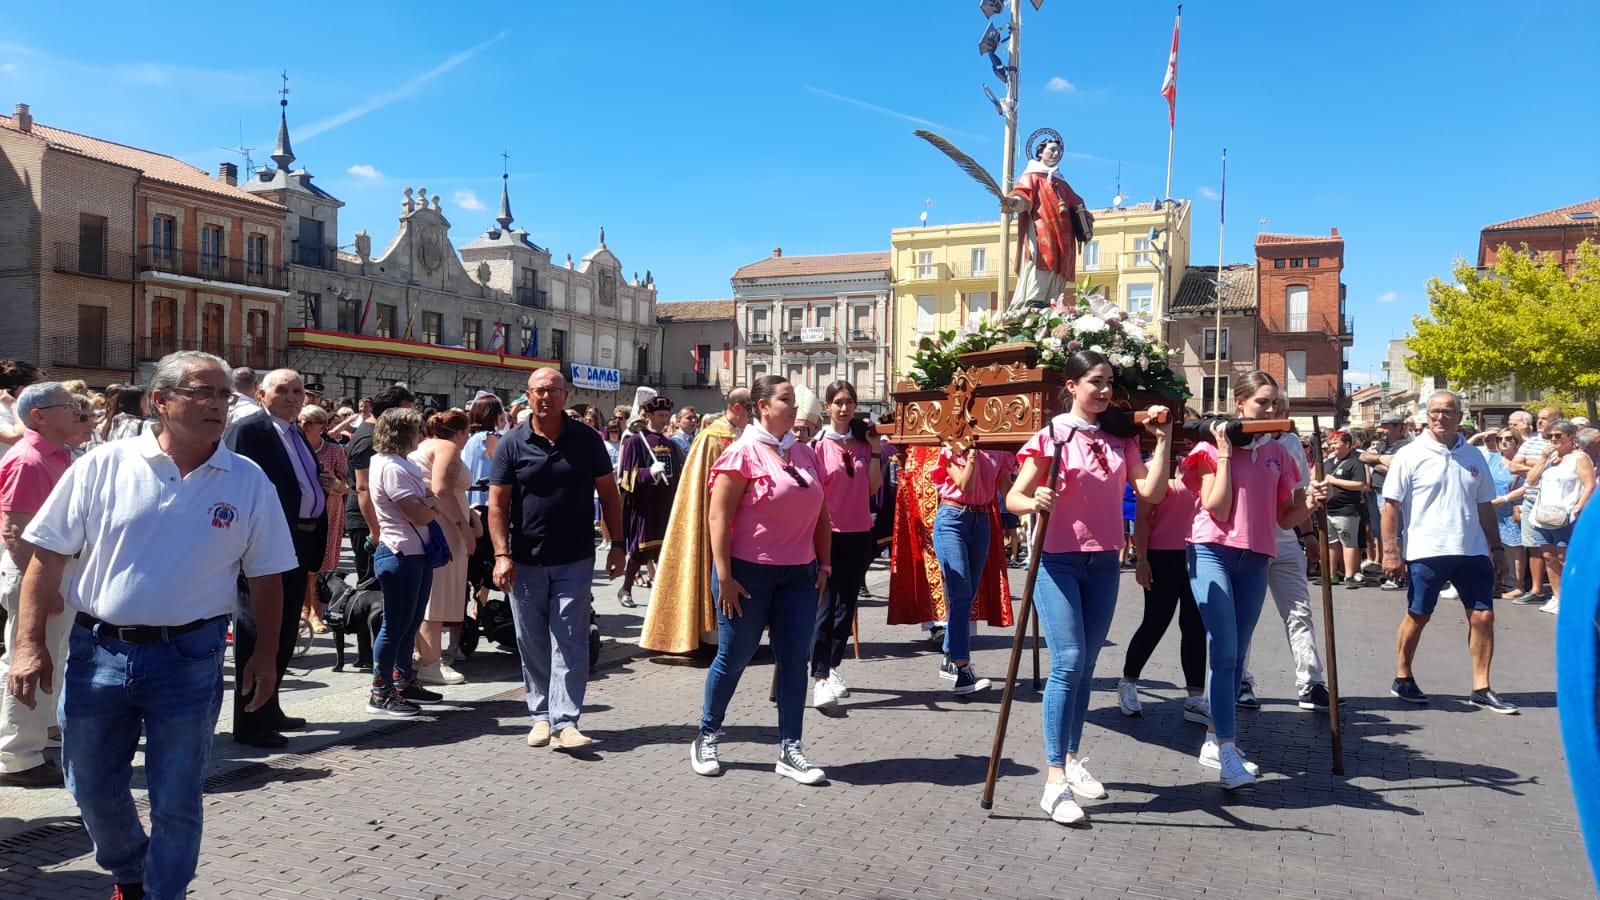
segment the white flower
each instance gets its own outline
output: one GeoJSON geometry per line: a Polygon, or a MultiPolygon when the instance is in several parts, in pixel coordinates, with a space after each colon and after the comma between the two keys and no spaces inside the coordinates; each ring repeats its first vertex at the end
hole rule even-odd
{"type": "Polygon", "coordinates": [[[1132,357],[1124,353],[1115,353],[1110,356],[1110,360],[1113,366],[1117,368],[1125,368],[1132,364],[1132,357]]]}
{"type": "Polygon", "coordinates": [[[1125,335],[1130,338],[1142,341],[1145,337],[1142,325],[1135,324],[1135,321],[1131,320],[1122,324],[1122,328],[1125,335]]]}
{"type": "Polygon", "coordinates": [[[1049,350],[1058,353],[1062,351],[1064,345],[1061,339],[1054,337],[1049,337],[1043,341],[1043,345],[1049,350]]]}
{"type": "Polygon", "coordinates": [[[1094,315],[1085,315],[1075,320],[1072,325],[1075,332],[1082,333],[1098,332],[1106,329],[1106,324],[1104,320],[1094,315]]]}
{"type": "Polygon", "coordinates": [[[1098,353],[1103,353],[1104,349],[1100,344],[1090,345],[1089,350],[1098,353]]]}

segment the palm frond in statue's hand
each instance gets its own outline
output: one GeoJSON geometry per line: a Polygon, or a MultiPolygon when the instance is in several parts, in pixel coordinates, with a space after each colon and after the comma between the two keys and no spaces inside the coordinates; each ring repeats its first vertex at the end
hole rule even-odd
{"type": "Polygon", "coordinates": [[[1004,192],[996,181],[980,164],[940,135],[926,130],[914,130],[915,135],[927,141],[957,164],[960,168],[997,198],[1004,198],[1004,192]]]}

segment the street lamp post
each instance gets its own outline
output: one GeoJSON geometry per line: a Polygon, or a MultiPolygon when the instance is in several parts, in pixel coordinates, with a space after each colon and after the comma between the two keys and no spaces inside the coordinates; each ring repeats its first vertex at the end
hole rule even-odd
{"type": "MultiPolygon", "coordinates": [[[[1011,27],[1008,45],[1008,61],[1006,69],[1007,92],[1003,108],[1005,120],[1004,135],[1004,157],[1002,167],[1002,190],[1009,190],[1015,179],[1015,147],[1017,135],[1020,66],[1021,0],[1011,0],[1011,27]]],[[[1012,213],[1001,211],[1001,255],[996,308],[1005,309],[1010,304],[1009,283],[1011,259],[1012,213]]]]}

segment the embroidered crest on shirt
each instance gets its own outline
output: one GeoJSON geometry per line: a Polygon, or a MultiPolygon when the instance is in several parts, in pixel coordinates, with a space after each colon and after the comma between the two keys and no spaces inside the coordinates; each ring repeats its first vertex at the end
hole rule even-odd
{"type": "Polygon", "coordinates": [[[210,506],[211,523],[212,527],[222,529],[230,528],[238,516],[238,511],[234,506],[225,502],[219,502],[210,506]]]}

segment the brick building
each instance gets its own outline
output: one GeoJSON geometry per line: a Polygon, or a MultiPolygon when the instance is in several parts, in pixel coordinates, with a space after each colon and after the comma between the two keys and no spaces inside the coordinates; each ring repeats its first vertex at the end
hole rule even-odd
{"type": "Polygon", "coordinates": [[[1345,313],[1345,286],[1341,280],[1345,245],[1335,227],[1327,237],[1261,233],[1255,243],[1259,321],[1257,333],[1257,366],[1279,380],[1295,418],[1309,424],[1309,416],[1318,415],[1327,423],[1340,424],[1349,406],[1345,390],[1346,353],[1353,342],[1353,322],[1345,313]]]}
{"type": "Polygon", "coordinates": [[[1494,266],[1499,259],[1499,247],[1508,246],[1515,252],[1534,252],[1544,256],[1555,256],[1570,274],[1576,263],[1576,249],[1585,240],[1600,246],[1600,198],[1487,226],[1480,230],[1477,264],[1480,268],[1494,266]]]}
{"type": "Polygon", "coordinates": [[[9,323],[0,339],[0,355],[37,361],[56,379],[82,378],[98,388],[115,381],[147,381],[155,360],[176,349],[205,349],[236,363],[268,368],[276,364],[286,292],[281,262],[285,207],[239,190],[229,163],[214,177],[172,157],[35,123],[27,104],[18,104],[14,116],[0,118],[0,305],[9,323]]]}

